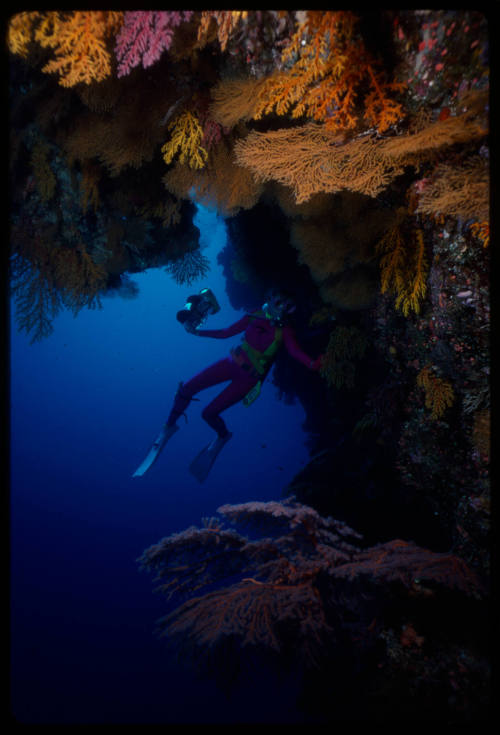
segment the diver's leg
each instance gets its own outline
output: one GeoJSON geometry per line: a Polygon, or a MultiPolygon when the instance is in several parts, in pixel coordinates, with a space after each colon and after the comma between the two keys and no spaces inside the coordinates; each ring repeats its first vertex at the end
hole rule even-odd
{"type": "Polygon", "coordinates": [[[202,417],[217,433],[222,438],[229,434],[226,424],[219,414],[223,411],[242,400],[256,383],[255,378],[252,378],[239,367],[233,364],[233,380],[202,412],[202,417]]]}
{"type": "Polygon", "coordinates": [[[173,426],[181,415],[185,412],[194,395],[203,390],[224,381],[232,380],[233,376],[232,368],[234,364],[230,358],[224,358],[203,370],[185,383],[181,383],[175,397],[173,406],[167,421],[167,426],[173,426]]]}

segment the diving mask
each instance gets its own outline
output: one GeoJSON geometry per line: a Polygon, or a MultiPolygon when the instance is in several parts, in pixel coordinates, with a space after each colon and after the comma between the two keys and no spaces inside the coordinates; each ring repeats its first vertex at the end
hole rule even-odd
{"type": "Polygon", "coordinates": [[[273,294],[265,304],[263,304],[263,310],[267,318],[274,322],[280,322],[284,319],[286,315],[290,314],[294,311],[296,307],[292,300],[280,294],[273,294]]]}

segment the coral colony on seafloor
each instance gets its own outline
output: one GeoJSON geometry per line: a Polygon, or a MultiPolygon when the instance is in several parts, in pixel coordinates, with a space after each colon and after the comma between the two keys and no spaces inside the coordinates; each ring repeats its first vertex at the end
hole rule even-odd
{"type": "Polygon", "coordinates": [[[217,517],[165,538],[145,551],[139,563],[155,575],[171,607],[160,628],[195,658],[242,657],[250,650],[268,652],[302,669],[314,669],[337,690],[350,671],[366,710],[379,715],[391,693],[394,717],[437,710],[440,719],[472,718],[487,708],[489,672],[482,634],[488,589],[490,513],[489,268],[489,115],[488,16],[475,10],[266,11],[26,11],[10,16],[7,31],[10,66],[11,285],[18,325],[34,342],[49,335],[58,311],[100,307],[100,297],[112,288],[130,291],[129,274],[160,266],[179,284],[191,284],[209,270],[193,220],[196,203],[216,210],[226,221],[230,244],[219,255],[230,292],[248,292],[258,299],[268,285],[284,285],[292,272],[298,297],[297,324],[323,362],[311,383],[275,364],[274,380],[282,395],[300,396],[309,417],[313,459],[276,501],[222,506],[217,517]]]}

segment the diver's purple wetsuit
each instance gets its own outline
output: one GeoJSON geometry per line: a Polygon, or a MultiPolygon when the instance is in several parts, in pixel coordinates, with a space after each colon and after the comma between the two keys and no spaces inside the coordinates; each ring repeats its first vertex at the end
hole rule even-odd
{"type": "MultiPolygon", "coordinates": [[[[186,409],[194,395],[200,391],[222,382],[231,381],[224,389],[202,412],[202,418],[222,437],[228,433],[227,427],[219,414],[245,397],[261,378],[256,372],[251,362],[244,352],[240,349],[237,362],[233,356],[226,357],[208,367],[180,386],[167,422],[169,426],[173,425],[186,409]]],[[[196,335],[224,339],[245,331],[245,339],[249,345],[260,352],[264,352],[273,342],[276,328],[271,321],[264,316],[247,315],[226,329],[204,330],[197,330],[196,335]]],[[[282,328],[283,343],[291,356],[312,370],[318,369],[318,361],[314,361],[300,349],[295,338],[293,329],[285,324],[282,328]]]]}

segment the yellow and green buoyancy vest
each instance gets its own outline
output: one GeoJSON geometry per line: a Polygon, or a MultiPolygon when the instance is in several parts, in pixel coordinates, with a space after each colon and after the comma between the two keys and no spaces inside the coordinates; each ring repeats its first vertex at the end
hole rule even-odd
{"type": "MultiPolygon", "coordinates": [[[[265,375],[268,371],[281,345],[283,337],[283,331],[281,326],[276,326],[275,331],[274,338],[270,345],[262,352],[249,345],[245,339],[240,345],[247,355],[255,369],[259,375],[265,375]]],[[[265,312],[259,311],[251,315],[256,318],[267,318],[265,312]]]]}

